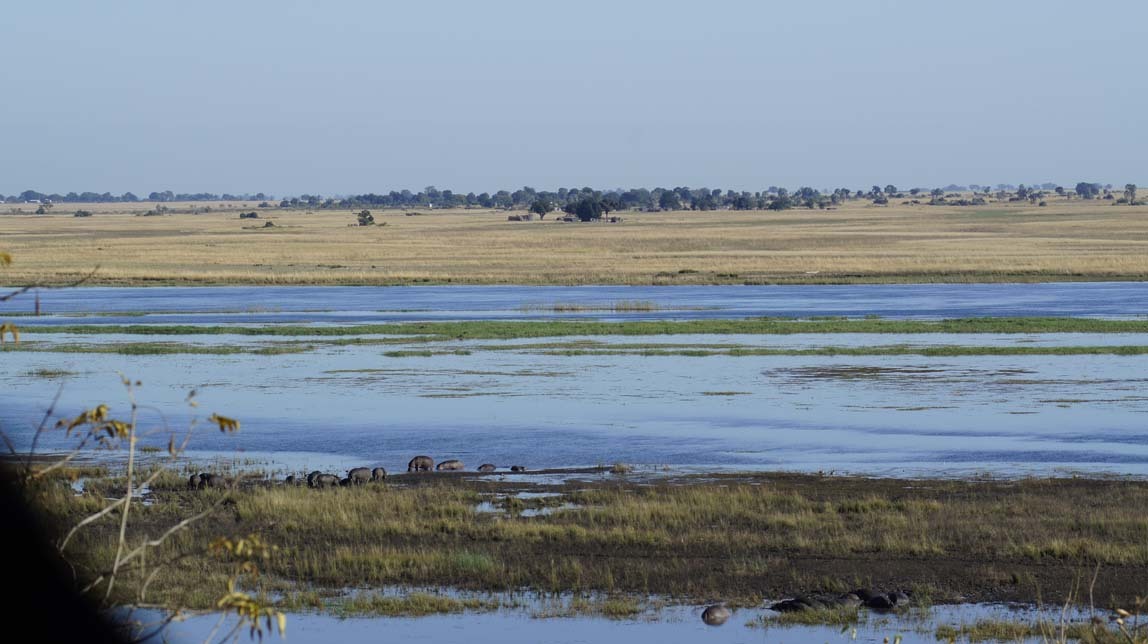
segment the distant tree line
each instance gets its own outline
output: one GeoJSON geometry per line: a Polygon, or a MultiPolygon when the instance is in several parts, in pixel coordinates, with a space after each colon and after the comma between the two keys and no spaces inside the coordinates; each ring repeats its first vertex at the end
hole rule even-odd
{"type": "Polygon", "coordinates": [[[6,197],[0,193],[0,200],[11,203],[35,202],[68,203],[131,203],[143,201],[156,202],[226,201],[265,201],[274,197],[262,193],[234,195],[230,194],[196,193],[175,193],[168,191],[149,193],[146,198],[142,198],[128,191],[118,196],[108,192],[103,193],[87,192],[69,192],[65,194],[53,193],[43,193],[32,190],[26,190],[18,194],[6,197]]]}
{"type": "Polygon", "coordinates": [[[905,203],[932,205],[981,205],[989,200],[1042,202],[1051,191],[1063,197],[1089,199],[1106,199],[1123,204],[1139,204],[1135,184],[1126,184],[1122,197],[1117,197],[1111,184],[1079,182],[1071,193],[1057,184],[948,185],[942,188],[900,190],[894,185],[825,190],[803,187],[793,190],[775,186],[759,191],[744,191],[688,187],[597,190],[589,187],[569,188],[548,191],[525,187],[516,190],[465,194],[429,186],[418,192],[407,190],[334,197],[315,194],[303,194],[278,200],[266,193],[238,194],[150,192],[145,200],[129,192],[117,196],[110,193],[77,192],[47,194],[31,190],[0,199],[8,202],[73,203],[236,201],[240,202],[257,201],[261,207],[322,209],[447,208],[526,209],[543,217],[557,209],[584,219],[595,219],[614,211],[733,210],[785,210],[794,208],[827,209],[851,201],[865,200],[877,205],[884,205],[895,199],[905,203]]]}

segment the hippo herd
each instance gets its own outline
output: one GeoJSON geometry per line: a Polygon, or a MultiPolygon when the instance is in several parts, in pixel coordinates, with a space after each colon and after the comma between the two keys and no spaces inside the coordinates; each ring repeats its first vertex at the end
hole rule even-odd
{"type": "MultiPolygon", "coordinates": [[[[442,461],[436,465],[431,457],[423,455],[412,458],[408,464],[407,472],[417,472],[430,471],[433,469],[437,471],[464,471],[465,467],[462,461],[457,459],[450,459],[442,461]]],[[[490,463],[486,463],[478,466],[477,471],[481,473],[489,473],[497,471],[498,466],[490,463]]],[[[511,472],[526,472],[526,467],[519,465],[514,465],[509,468],[511,472]]]]}
{"type": "Polygon", "coordinates": [[[836,595],[832,594],[802,595],[775,603],[769,608],[781,612],[793,612],[841,607],[857,608],[863,606],[880,611],[894,610],[900,606],[906,606],[911,598],[907,593],[899,590],[886,593],[881,593],[865,589],[857,589],[850,592],[836,595]]]}
{"type": "MultiPolygon", "coordinates": [[[[908,593],[900,590],[885,593],[864,589],[857,589],[843,594],[823,594],[802,595],[773,603],[769,607],[772,611],[783,612],[795,612],[843,608],[858,609],[863,606],[879,612],[893,611],[909,605],[910,597],[908,593]]],[[[714,604],[706,607],[701,616],[704,623],[711,626],[719,626],[725,623],[731,615],[731,611],[723,604],[714,604]]]]}
{"type": "Polygon", "coordinates": [[[215,488],[230,487],[234,485],[234,480],[218,474],[210,473],[200,473],[189,476],[188,487],[189,490],[201,490],[207,488],[215,488]]]}
{"type": "MultiPolygon", "coordinates": [[[[311,488],[347,487],[382,481],[387,478],[387,471],[383,468],[356,467],[348,471],[346,477],[342,478],[336,475],[314,470],[303,479],[291,474],[285,478],[285,485],[306,485],[311,488]]],[[[465,471],[465,465],[461,460],[455,459],[443,460],[436,465],[432,457],[421,455],[412,458],[408,464],[407,472],[452,471],[465,471]]],[[[197,474],[192,476],[189,482],[189,489],[202,489],[206,487],[219,487],[231,484],[230,480],[214,474],[197,474]]],[[[498,466],[488,463],[480,466],[477,471],[485,473],[498,471],[498,466]]],[[[509,467],[510,472],[525,472],[527,467],[519,465],[509,467]]]]}
{"type": "MultiPolygon", "coordinates": [[[[349,470],[344,478],[319,471],[313,471],[304,478],[299,478],[292,474],[286,477],[285,485],[306,485],[311,488],[348,487],[386,480],[387,472],[384,468],[355,467],[349,470]]],[[[421,455],[410,459],[407,472],[452,471],[465,471],[465,464],[459,459],[447,459],[436,464],[430,456],[421,455]]],[[[233,487],[236,481],[218,474],[208,473],[198,473],[190,476],[188,483],[188,490],[201,490],[207,488],[233,487]]],[[[500,468],[494,464],[486,463],[476,468],[479,473],[494,473],[500,468]]],[[[519,465],[504,468],[516,473],[527,472],[527,467],[519,465]]]]}
{"type": "MultiPolygon", "coordinates": [[[[379,467],[374,468],[358,467],[348,471],[346,478],[340,478],[336,475],[324,473],[320,471],[314,471],[308,474],[305,479],[306,485],[311,488],[342,487],[347,487],[366,484],[372,482],[382,482],[387,476],[386,469],[379,467]]],[[[293,475],[289,475],[284,482],[289,485],[300,485],[304,482],[293,475]]]]}
{"type": "MultiPolygon", "coordinates": [[[[315,488],[338,487],[347,487],[382,481],[388,476],[386,470],[382,468],[369,469],[363,466],[349,470],[346,477],[341,479],[334,475],[315,471],[308,474],[305,480],[308,487],[315,488]]],[[[407,472],[451,471],[465,471],[465,464],[459,459],[450,459],[439,462],[437,466],[432,458],[424,455],[413,457],[409,462],[407,472]]],[[[493,472],[497,470],[497,466],[490,464],[484,464],[478,468],[478,472],[493,472]]],[[[292,475],[287,477],[286,484],[295,485],[303,484],[292,475]]],[[[516,465],[509,469],[514,472],[526,472],[526,467],[516,465]]]]}

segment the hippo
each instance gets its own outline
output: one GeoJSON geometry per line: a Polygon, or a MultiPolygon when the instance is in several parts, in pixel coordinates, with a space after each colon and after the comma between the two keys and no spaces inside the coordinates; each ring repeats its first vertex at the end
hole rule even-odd
{"type": "Polygon", "coordinates": [[[478,472],[493,472],[497,469],[495,465],[487,463],[488,464],[483,464],[478,467],[478,472]]]}
{"type": "Polygon", "coordinates": [[[348,477],[349,478],[344,478],[339,481],[338,485],[341,487],[349,487],[356,484],[352,479],[348,477]]]}
{"type": "Polygon", "coordinates": [[[297,483],[295,475],[288,475],[285,479],[285,484],[289,486],[293,486],[297,483]]]}
{"type": "Polygon", "coordinates": [[[188,490],[195,490],[200,489],[200,474],[192,474],[189,478],[187,486],[188,490]]]}
{"type": "Polygon", "coordinates": [[[313,478],[313,483],[311,487],[319,488],[332,487],[336,487],[340,485],[340,480],[337,476],[329,474],[319,474],[313,478]]]}
{"type": "Polygon", "coordinates": [[[347,477],[351,484],[357,485],[364,484],[370,481],[372,478],[371,470],[365,467],[357,467],[348,471],[348,475],[347,477]]]}
{"type": "Polygon", "coordinates": [[[446,460],[440,463],[436,466],[436,471],[461,471],[464,469],[464,465],[462,461],[455,459],[449,459],[451,460],[446,460]]]}
{"type": "Polygon", "coordinates": [[[323,473],[319,471],[312,471],[307,475],[306,479],[308,487],[316,487],[314,480],[323,473]]]}
{"type": "Polygon", "coordinates": [[[519,465],[515,465],[510,468],[512,472],[525,472],[527,468],[524,466],[519,465]]]}
{"type": "Polygon", "coordinates": [[[704,623],[710,626],[719,626],[725,623],[731,615],[731,611],[722,604],[714,604],[706,607],[702,613],[702,619],[704,623]]]}
{"type": "Polygon", "coordinates": [[[387,473],[385,469],[380,467],[377,467],[372,470],[371,475],[371,481],[378,482],[385,480],[387,476],[387,473]]]}
{"type": "Polygon", "coordinates": [[[222,475],[211,473],[199,473],[199,485],[197,489],[225,487],[228,486],[232,483],[222,475]]]}
{"type": "Polygon", "coordinates": [[[871,609],[879,611],[890,611],[907,605],[910,599],[908,595],[901,591],[895,591],[884,594],[877,594],[872,596],[864,601],[864,605],[871,609]]]}
{"type": "Polygon", "coordinates": [[[432,458],[424,455],[413,457],[408,465],[408,472],[429,471],[433,468],[434,462],[432,458]]]}

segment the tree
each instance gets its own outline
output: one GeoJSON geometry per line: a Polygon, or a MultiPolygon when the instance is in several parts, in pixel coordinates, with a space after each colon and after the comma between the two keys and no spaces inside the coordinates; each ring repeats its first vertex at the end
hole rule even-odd
{"type": "Polygon", "coordinates": [[[679,210],[682,208],[680,200],[676,192],[671,191],[664,191],[659,199],[659,208],[662,210],[679,210]]]}
{"type": "Polygon", "coordinates": [[[752,198],[743,194],[734,198],[731,203],[732,208],[736,210],[750,210],[755,208],[756,204],[752,198]]]}
{"type": "Polygon", "coordinates": [[[601,200],[593,196],[582,197],[578,202],[568,203],[564,210],[565,212],[575,215],[583,222],[599,219],[603,213],[603,208],[601,200]]]}
{"type": "Polygon", "coordinates": [[[1137,188],[1135,184],[1130,183],[1126,184],[1124,194],[1128,201],[1129,205],[1134,205],[1136,200],[1137,188]]]}
{"type": "Polygon", "coordinates": [[[1097,183],[1079,182],[1075,188],[1075,192],[1084,199],[1094,199],[1099,194],[1101,186],[1097,183]]]}
{"type": "Polygon", "coordinates": [[[369,210],[362,210],[357,214],[358,226],[368,226],[376,224],[373,216],[369,210]]]}
{"type": "Polygon", "coordinates": [[[493,197],[493,202],[496,207],[504,209],[508,209],[512,208],[514,203],[511,194],[505,190],[499,190],[493,197]]]}
{"type": "Polygon", "coordinates": [[[897,188],[894,185],[890,184],[885,187],[884,191],[886,195],[892,195],[898,192],[897,188]]]}
{"type": "Polygon", "coordinates": [[[548,199],[542,198],[534,201],[530,206],[529,211],[538,215],[540,219],[544,219],[544,217],[555,209],[554,204],[548,199]]]}

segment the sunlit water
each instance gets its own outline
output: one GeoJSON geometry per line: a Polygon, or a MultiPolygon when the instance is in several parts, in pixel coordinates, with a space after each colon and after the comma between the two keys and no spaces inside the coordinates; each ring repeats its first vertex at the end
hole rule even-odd
{"type": "MultiPolygon", "coordinates": [[[[139,288],[98,287],[43,291],[40,296],[42,311],[55,314],[100,314],[128,312],[152,314],[141,320],[152,323],[308,322],[353,323],[428,320],[526,319],[583,317],[601,319],[698,319],[773,316],[791,317],[876,315],[892,318],[946,318],[1000,316],[1136,317],[1148,314],[1148,288],[1137,282],[1090,283],[759,286],[594,286],[572,287],[522,286],[376,287],[161,287],[139,288]],[[553,305],[611,306],[620,302],[652,303],[654,310],[613,312],[599,310],[554,312],[553,305]]],[[[139,323],[140,317],[102,315],[82,320],[87,323],[139,323]]],[[[34,311],[33,297],[12,301],[7,311],[34,311]]],[[[36,323],[72,323],[76,319],[61,316],[36,323]]]]}
{"type": "MultiPolygon", "coordinates": [[[[1079,472],[1148,475],[1148,399],[1144,356],[723,356],[549,355],[527,348],[546,339],[330,347],[315,338],[316,350],[290,355],[141,355],[5,352],[0,377],[0,423],[19,448],[26,449],[47,405],[58,392],[57,415],[73,415],[102,401],[124,416],[127,406],[119,372],[144,383],[137,393],[146,426],[185,429],[193,415],[215,412],[241,419],[243,431],[228,437],[203,425],[190,445],[194,456],[236,455],[290,469],[333,468],[362,464],[401,470],[414,454],[540,469],[626,462],[681,470],[714,469],[827,471],[902,476],[1079,472]],[[389,357],[387,351],[424,349],[472,351],[470,355],[389,357]],[[192,411],[184,401],[193,389],[200,406],[192,411]],[[510,345],[519,350],[492,351],[482,347],[510,345]]],[[[301,311],[325,307],[358,321],[384,319],[365,311],[417,309],[419,318],[532,317],[529,306],[549,302],[649,300],[680,308],[631,315],[868,314],[939,317],[998,314],[1139,316],[1148,300],[1148,286],[1130,283],[1098,284],[761,287],[541,287],[120,289],[78,289],[44,292],[46,308],[73,312],[183,310],[180,320],[252,322],[268,306],[322,325],[325,315],[301,311]],[[243,308],[256,313],[212,313],[243,308]]],[[[786,336],[756,335],[559,338],[560,342],[595,341],[606,347],[624,344],[751,346],[783,349],[874,345],[1083,346],[1148,344],[1146,334],[803,334],[786,336]]],[[[241,336],[173,336],[28,334],[28,342],[75,344],[157,341],[250,346],[308,338],[241,336]]],[[[49,316],[34,323],[69,321],[107,323],[118,318],[49,316]]],[[[56,432],[48,432],[39,445],[41,451],[68,447],[56,432]]],[[[162,315],[119,319],[126,323],[158,323],[162,315]]]]}
{"type": "MultiPolygon", "coordinates": [[[[826,626],[748,627],[749,623],[773,612],[763,609],[740,609],[722,627],[707,626],[700,620],[701,607],[673,606],[625,620],[599,617],[566,617],[534,618],[529,610],[513,609],[490,612],[403,618],[337,617],[320,614],[291,614],[288,618],[288,640],[293,643],[312,643],[378,641],[525,644],[544,642],[559,644],[596,644],[602,642],[665,644],[708,642],[727,644],[860,642],[869,643],[891,642],[900,635],[903,642],[934,642],[937,626],[944,624],[957,627],[983,620],[998,620],[1030,624],[1040,621],[1050,625],[1060,624],[1062,616],[1058,611],[992,604],[936,607],[927,611],[896,615],[881,615],[862,610],[863,620],[854,627],[826,626]]],[[[205,615],[172,625],[165,632],[169,642],[201,642],[219,620],[218,616],[205,615]]],[[[1084,620],[1084,615],[1073,610],[1066,618],[1070,621],[1084,620]]],[[[154,614],[142,613],[136,616],[144,621],[155,618],[154,614]]],[[[223,624],[222,633],[234,624],[233,619],[223,624]]],[[[1020,642],[1042,642],[1038,636],[1020,642]]],[[[263,641],[279,641],[276,635],[263,641]]],[[[159,637],[147,641],[159,643],[159,637]]]]}

